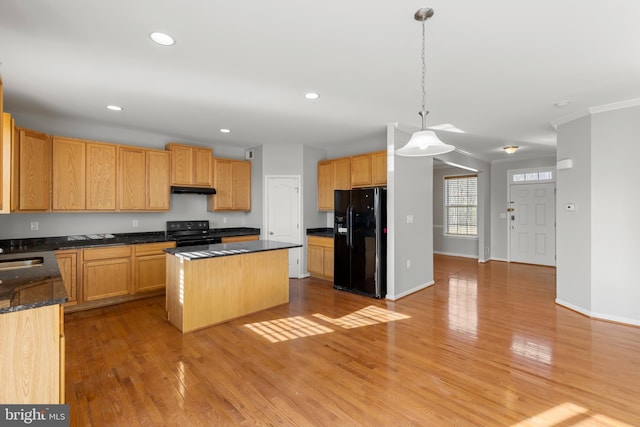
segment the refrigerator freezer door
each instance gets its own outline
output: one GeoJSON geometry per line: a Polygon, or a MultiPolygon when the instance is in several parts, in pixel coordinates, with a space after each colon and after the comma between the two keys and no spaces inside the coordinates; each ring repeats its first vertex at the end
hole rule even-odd
{"type": "Polygon", "coordinates": [[[358,292],[377,296],[376,281],[377,264],[376,247],[377,243],[376,212],[375,206],[376,202],[376,189],[360,189],[352,191],[351,199],[353,214],[351,261],[351,284],[353,289],[358,292]]]}
{"type": "Polygon", "coordinates": [[[351,290],[350,267],[350,250],[348,246],[349,229],[348,224],[348,212],[350,204],[350,191],[346,190],[336,190],[334,193],[334,287],[347,290],[351,290]]]}

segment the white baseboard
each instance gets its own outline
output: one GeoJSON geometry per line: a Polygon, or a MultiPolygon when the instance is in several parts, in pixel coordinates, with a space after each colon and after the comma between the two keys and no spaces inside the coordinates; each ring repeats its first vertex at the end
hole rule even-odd
{"type": "Polygon", "coordinates": [[[433,251],[434,254],[449,256],[461,257],[468,258],[478,259],[478,256],[476,255],[463,254],[459,253],[454,253],[438,251],[433,251]]]}
{"type": "Polygon", "coordinates": [[[555,302],[559,305],[577,312],[591,318],[625,324],[636,326],[640,326],[640,319],[633,319],[610,315],[602,313],[593,312],[591,311],[559,299],[556,299],[555,302]]]}
{"type": "Polygon", "coordinates": [[[388,299],[394,301],[411,294],[431,286],[435,284],[433,280],[424,284],[423,284],[401,293],[402,294],[391,295],[387,294],[386,299],[388,299]]]}

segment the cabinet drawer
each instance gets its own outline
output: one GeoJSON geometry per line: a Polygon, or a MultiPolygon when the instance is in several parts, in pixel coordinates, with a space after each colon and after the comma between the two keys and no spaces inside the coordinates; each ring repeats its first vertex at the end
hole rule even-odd
{"type": "Polygon", "coordinates": [[[86,249],[83,250],[83,261],[106,259],[119,258],[130,257],[132,253],[132,246],[124,245],[122,246],[117,246],[105,247],[86,249]]]}
{"type": "Polygon", "coordinates": [[[244,236],[234,236],[224,237],[221,239],[223,244],[224,243],[241,242],[259,240],[259,236],[257,235],[246,235],[244,236]]]}
{"type": "Polygon", "coordinates": [[[308,237],[308,245],[311,246],[318,246],[332,248],[334,247],[334,239],[329,237],[309,236],[308,237]]]}
{"type": "Polygon", "coordinates": [[[159,242],[142,244],[138,244],[134,246],[135,256],[139,256],[156,255],[163,254],[163,249],[175,247],[175,242],[171,241],[172,242],[159,242]]]}

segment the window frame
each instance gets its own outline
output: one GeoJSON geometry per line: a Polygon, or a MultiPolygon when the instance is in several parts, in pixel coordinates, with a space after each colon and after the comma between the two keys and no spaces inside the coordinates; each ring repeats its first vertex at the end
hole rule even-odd
{"type": "MultiPolygon", "coordinates": [[[[447,237],[470,239],[478,239],[478,174],[453,175],[443,176],[443,223],[443,235],[447,237]],[[447,181],[452,180],[468,179],[470,178],[475,179],[475,204],[469,204],[459,205],[449,204],[449,194],[447,181]],[[450,225],[448,212],[450,207],[475,208],[475,234],[465,233],[454,233],[450,232],[450,225]]],[[[468,224],[467,227],[471,227],[468,224]]]]}

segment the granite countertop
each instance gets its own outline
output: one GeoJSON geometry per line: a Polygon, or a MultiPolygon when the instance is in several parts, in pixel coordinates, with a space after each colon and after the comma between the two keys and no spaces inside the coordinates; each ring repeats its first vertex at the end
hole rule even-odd
{"type": "MultiPolygon", "coordinates": [[[[127,233],[110,233],[64,236],[38,238],[16,239],[0,240],[0,253],[9,254],[27,253],[37,251],[50,251],[62,249],[78,249],[97,246],[123,245],[162,242],[168,240],[164,231],[155,231],[153,232],[127,233]]],[[[248,227],[230,227],[228,228],[216,228],[212,229],[214,237],[240,236],[247,235],[260,235],[260,229],[248,227]]]]}
{"type": "Polygon", "coordinates": [[[333,238],[334,236],[333,228],[330,228],[326,227],[324,228],[308,228],[306,233],[308,237],[309,236],[328,237],[333,238]]]}
{"type": "Polygon", "coordinates": [[[54,251],[45,251],[43,252],[33,252],[26,254],[6,254],[0,255],[0,314],[56,304],[63,304],[68,298],[66,290],[62,281],[54,251]],[[6,261],[15,261],[24,259],[35,259],[42,262],[34,266],[24,268],[2,269],[6,265],[6,261]]]}
{"type": "Polygon", "coordinates": [[[188,260],[193,260],[226,256],[240,255],[259,252],[295,248],[303,246],[300,244],[267,240],[255,240],[253,241],[203,245],[164,249],[164,252],[188,260]]]}

